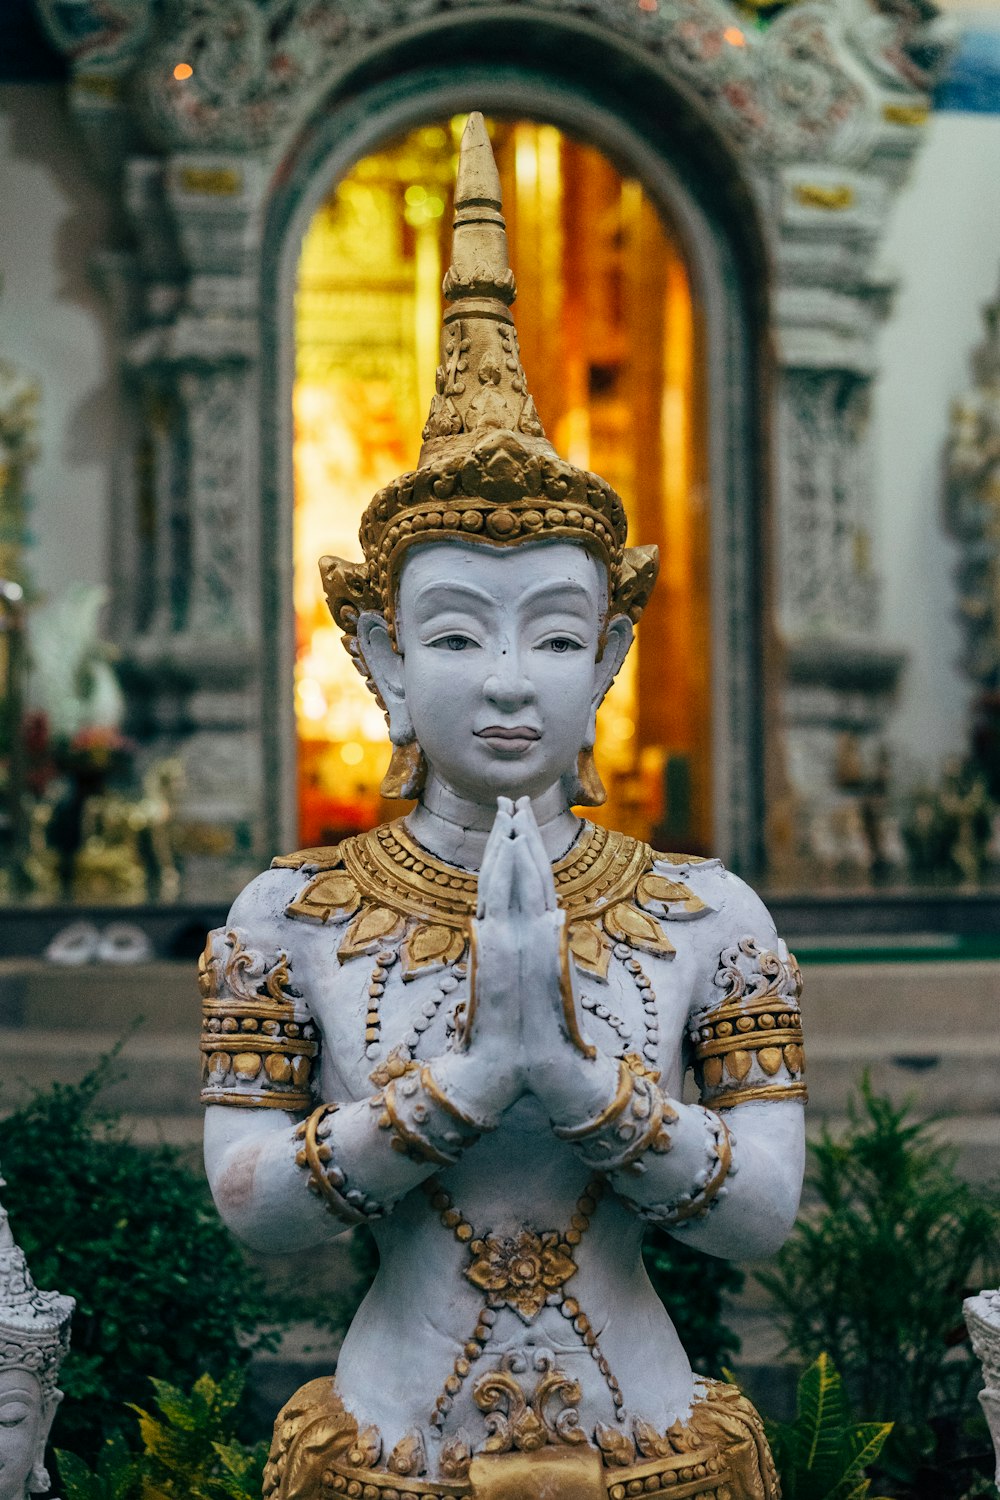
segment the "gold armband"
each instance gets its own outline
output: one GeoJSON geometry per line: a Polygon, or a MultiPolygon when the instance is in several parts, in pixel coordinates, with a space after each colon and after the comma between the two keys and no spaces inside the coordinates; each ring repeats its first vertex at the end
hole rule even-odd
{"type": "Polygon", "coordinates": [[[381,1110],[378,1123],[381,1128],[392,1132],[392,1148],[417,1162],[441,1166],[455,1165],[465,1147],[473,1142],[487,1126],[469,1116],[450,1098],[435,1078],[429,1064],[410,1059],[385,1069],[389,1076],[380,1093],[371,1098],[372,1106],[381,1110]]]}
{"type": "Polygon", "coordinates": [[[733,1139],[725,1123],[718,1115],[706,1110],[707,1123],[710,1134],[709,1163],[704,1172],[696,1179],[693,1192],[677,1201],[667,1215],[657,1221],[669,1227],[681,1226],[694,1220],[705,1217],[724,1193],[726,1181],[733,1169],[733,1139]]]}
{"type": "Polygon", "coordinates": [[[714,1110],[731,1108],[742,1103],[807,1099],[807,1089],[802,1079],[805,1069],[801,1016],[798,1001],[802,986],[798,967],[791,955],[761,950],[754,939],[747,938],[721,955],[716,984],[726,992],[719,1006],[697,1018],[690,1032],[692,1059],[702,1103],[714,1110]]]}
{"type": "Polygon", "coordinates": [[[203,1000],[202,1059],[202,1101],[206,1104],[274,1108],[299,1113],[312,1107],[312,1069],[320,1048],[312,1021],[296,1012],[296,1001],[302,997],[291,985],[291,966],[286,953],[265,954],[248,948],[245,935],[240,929],[220,930],[210,933],[199,963],[199,985],[203,1000]]]}
{"type": "Polygon", "coordinates": [[[619,1074],[615,1095],[597,1116],[579,1126],[552,1126],[557,1137],[578,1147],[580,1156],[587,1166],[605,1173],[635,1170],[637,1161],[649,1150],[662,1155],[670,1150],[672,1142],[666,1126],[675,1123],[678,1117],[637,1054],[629,1054],[619,1062],[619,1074]]]}
{"type": "Polygon", "coordinates": [[[328,1103],[321,1106],[296,1128],[295,1137],[304,1143],[296,1154],[296,1164],[308,1171],[308,1186],[310,1191],[322,1198],[328,1211],[345,1224],[356,1225],[383,1216],[384,1208],[355,1189],[347,1189],[344,1173],[333,1164],[333,1150],[328,1141],[332,1127],[332,1118],[339,1107],[337,1103],[328,1103]]]}

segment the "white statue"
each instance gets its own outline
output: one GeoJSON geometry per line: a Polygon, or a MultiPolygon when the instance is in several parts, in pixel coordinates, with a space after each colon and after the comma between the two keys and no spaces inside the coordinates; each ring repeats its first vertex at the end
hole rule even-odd
{"type": "Polygon", "coordinates": [[[987,1290],[974,1297],[967,1298],[964,1303],[964,1315],[974,1350],[982,1365],[985,1383],[979,1399],[989,1426],[996,1458],[996,1482],[1000,1486],[1000,1290],[987,1290]]]}
{"type": "Polygon", "coordinates": [[[83,729],[119,729],[125,718],[125,701],[115,670],[108,659],[109,648],[100,636],[99,621],[108,597],[107,588],[75,581],[59,597],[33,613],[31,624],[31,698],[34,706],[46,714],[52,736],[70,739],[83,729]]]}
{"type": "Polygon", "coordinates": [[[607,483],[560,460],[545,438],[526,387],[508,307],[514,296],[495,167],[481,116],[471,116],[463,141],[441,366],[419,467],[378,494],[362,520],[363,565],[323,559],[327,596],[353,656],[387,711],[393,755],[384,790],[418,799],[410,816],[336,846],[284,856],[244,891],[203,955],[206,1159],[215,1199],[228,1224],[251,1245],[274,1254],[323,1245],[351,1223],[373,1226],[381,1269],[345,1340],[334,1378],[310,1382],[279,1415],[264,1490],[276,1500],[453,1496],[493,1500],[617,1500],[632,1494],[764,1500],[778,1489],[757,1413],[736,1389],[698,1378],[643,1270],[640,1249],[646,1223],[662,1224],[708,1254],[758,1258],[779,1247],[795,1219],[803,1171],[803,1064],[796,967],[754,892],[715,861],[665,853],[578,819],[571,807],[603,799],[593,755],[596,711],[623,661],[656,574],[655,549],[625,547],[625,509],[607,483]],[[687,1066],[694,1065],[702,1102],[679,1102],[687,1066]]]}
{"type": "Polygon", "coordinates": [[[52,1291],[38,1291],[33,1282],[22,1250],[15,1244],[5,1211],[0,1204],[0,1500],[26,1500],[29,1495],[48,1494],[50,1481],[44,1463],[45,1448],[61,1394],[56,1385],[59,1368],[68,1347],[70,1318],[75,1304],[73,1299],[52,1291]]]}

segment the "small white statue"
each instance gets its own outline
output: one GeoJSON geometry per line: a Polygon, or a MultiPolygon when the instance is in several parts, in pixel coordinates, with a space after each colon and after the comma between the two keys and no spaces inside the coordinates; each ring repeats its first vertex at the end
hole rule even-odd
{"type": "Polygon", "coordinates": [[[58,1371],[69,1344],[69,1323],[75,1304],[72,1298],[53,1291],[38,1291],[33,1282],[23,1253],[14,1241],[6,1212],[0,1204],[0,1500],[28,1500],[29,1495],[48,1494],[50,1483],[44,1461],[45,1449],[55,1412],[63,1394],[57,1389],[58,1371]]]}
{"type": "Polygon", "coordinates": [[[988,1290],[964,1301],[964,1314],[974,1350],[982,1365],[985,1384],[979,1399],[989,1426],[996,1458],[996,1482],[1000,1486],[1000,1290],[988,1290]]]}
{"type": "Polygon", "coordinates": [[[597,710],[625,657],[657,572],[655,548],[627,548],[624,505],[606,482],[561,460],[544,436],[519,360],[498,177],[481,115],[472,115],[463,138],[441,363],[419,467],[376,495],[361,524],[364,564],[322,560],[327,597],[353,657],[387,711],[393,754],[383,790],[418,800],[410,816],[339,844],[282,857],[244,891],[203,954],[206,1163],[217,1205],[234,1231],[265,1253],[320,1247],[353,1223],[373,1226],[381,1268],[345,1339],[335,1375],[303,1388],[279,1415],[263,1490],[273,1500],[619,1500],[632,1495],[738,1500],[776,1498],[778,1484],[758,1415],[736,1388],[697,1377],[640,1259],[645,1224],[661,1224],[707,1254],[752,1258],[772,1253],[793,1225],[802,1180],[804,1087],[797,968],[757,896],[716,861],[666,853],[578,818],[571,808],[604,800],[593,754],[597,710]],[[680,1102],[687,1067],[694,1066],[701,1102],[680,1102]]]}

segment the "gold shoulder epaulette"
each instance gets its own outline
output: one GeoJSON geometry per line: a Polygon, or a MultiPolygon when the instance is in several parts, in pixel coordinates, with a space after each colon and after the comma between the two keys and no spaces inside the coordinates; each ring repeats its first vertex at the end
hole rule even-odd
{"type": "Polygon", "coordinates": [[[319,870],[331,868],[340,861],[340,844],[308,848],[272,858],[270,869],[290,869],[313,868],[319,870]]]}

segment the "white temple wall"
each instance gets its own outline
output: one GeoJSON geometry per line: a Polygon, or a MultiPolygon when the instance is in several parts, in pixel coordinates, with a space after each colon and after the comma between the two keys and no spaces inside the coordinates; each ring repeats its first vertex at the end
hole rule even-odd
{"type": "Polygon", "coordinates": [[[888,733],[898,768],[935,769],[944,756],[966,749],[971,684],[955,666],[961,647],[954,578],[959,549],[948,535],[943,521],[942,476],[950,403],[970,385],[969,355],[984,333],[980,310],[997,291],[1000,263],[1000,115],[939,112],[931,118],[925,143],[894,206],[881,258],[888,275],[898,283],[893,310],[880,335],[880,375],[876,396],[875,562],[883,581],[883,622],[885,638],[910,652],[888,733]]]}
{"type": "Polygon", "coordinates": [[[105,193],[94,181],[64,102],[64,88],[57,84],[7,84],[0,87],[0,355],[32,374],[41,382],[39,458],[31,472],[33,546],[30,565],[36,586],[45,594],[60,591],[72,580],[100,583],[109,578],[110,474],[113,455],[115,406],[111,375],[110,316],[89,269],[91,257],[109,241],[109,214],[105,193]]]}

